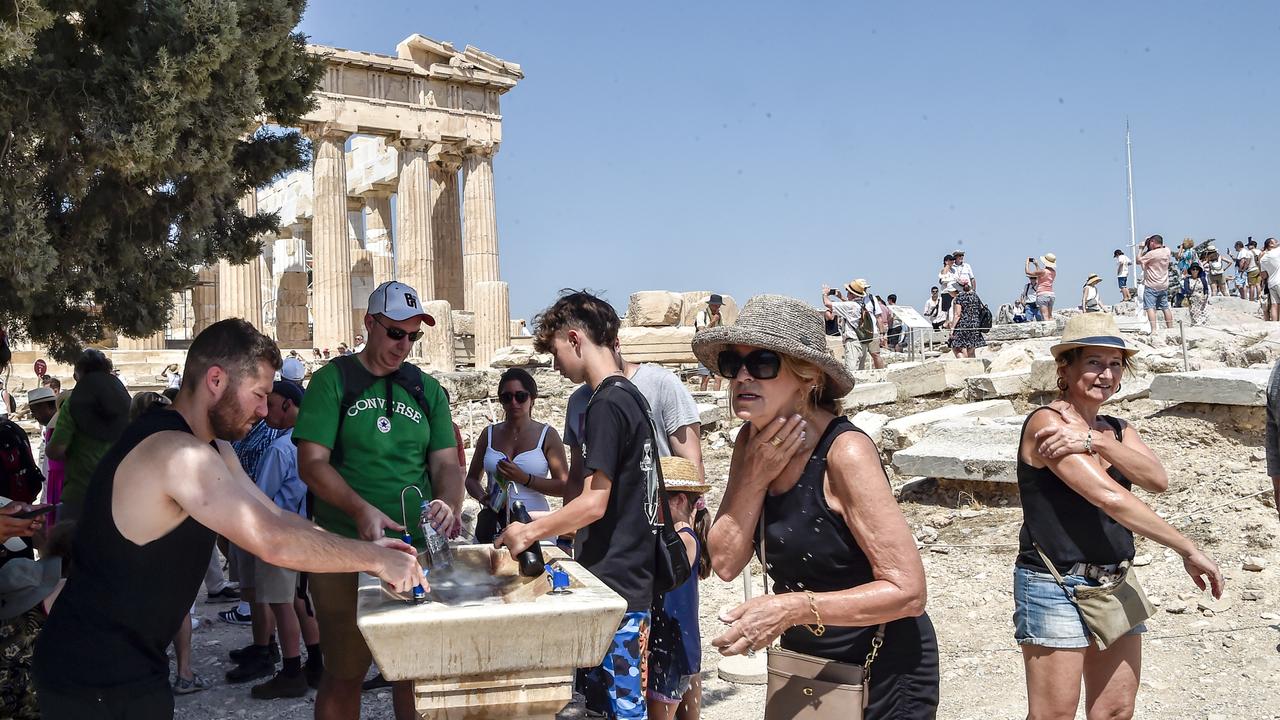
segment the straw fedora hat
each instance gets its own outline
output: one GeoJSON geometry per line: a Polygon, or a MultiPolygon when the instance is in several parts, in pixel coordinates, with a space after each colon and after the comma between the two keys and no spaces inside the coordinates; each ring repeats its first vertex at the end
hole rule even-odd
{"type": "Polygon", "coordinates": [[[1052,253],[1047,253],[1041,256],[1041,261],[1044,266],[1051,268],[1056,268],[1056,255],[1052,253]]]}
{"type": "Polygon", "coordinates": [[[1138,350],[1128,345],[1121,335],[1113,314],[1104,312],[1078,314],[1068,320],[1059,343],[1052,346],[1049,350],[1055,359],[1068,350],[1080,347],[1095,347],[1120,349],[1128,359],[1137,354],[1138,350]]]}
{"type": "Polygon", "coordinates": [[[823,316],[808,304],[793,298],[777,295],[759,295],[750,299],[741,310],[736,324],[705,329],[696,333],[692,342],[693,353],[706,368],[718,368],[718,354],[728,346],[745,345],[763,348],[815,365],[826,375],[827,388],[831,397],[838,398],[846,395],[854,388],[854,378],[833,355],[828,347],[823,316]]]}
{"type": "Polygon", "coordinates": [[[688,492],[702,494],[710,491],[710,485],[701,479],[696,464],[685,458],[674,456],[660,457],[660,464],[665,486],[671,492],[688,492]]]}
{"type": "Polygon", "coordinates": [[[1095,274],[1090,274],[1087,279],[1085,285],[1095,285],[1101,282],[1101,278],[1095,274]]]}
{"type": "Polygon", "coordinates": [[[865,297],[866,293],[870,286],[864,279],[856,279],[845,286],[846,290],[853,295],[859,297],[865,297]]]}

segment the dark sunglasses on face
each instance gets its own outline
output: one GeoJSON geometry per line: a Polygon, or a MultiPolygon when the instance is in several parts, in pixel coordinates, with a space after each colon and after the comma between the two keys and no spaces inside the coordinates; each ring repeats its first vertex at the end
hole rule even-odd
{"type": "Polygon", "coordinates": [[[522,404],[526,402],[531,398],[530,393],[523,391],[517,391],[515,392],[504,392],[499,394],[498,398],[501,404],[511,404],[513,399],[517,402],[522,404]]]}
{"type": "Polygon", "coordinates": [[[748,372],[753,378],[763,380],[777,378],[781,364],[781,357],[773,351],[762,349],[757,349],[744,356],[733,350],[725,350],[720,352],[717,358],[718,371],[721,376],[730,379],[735,379],[740,370],[745,366],[748,372]]]}
{"type": "Polygon", "coordinates": [[[375,315],[374,317],[375,322],[384,329],[388,338],[394,341],[398,341],[407,337],[413,342],[420,341],[424,334],[422,330],[411,332],[407,332],[399,328],[384,325],[375,315]]]}

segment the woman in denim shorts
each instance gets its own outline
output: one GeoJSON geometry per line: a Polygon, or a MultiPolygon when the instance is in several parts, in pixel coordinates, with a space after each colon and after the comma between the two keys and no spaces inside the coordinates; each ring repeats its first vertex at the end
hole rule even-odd
{"type": "Polygon", "coordinates": [[[1212,560],[1129,491],[1132,484],[1151,492],[1163,492],[1170,482],[1161,463],[1132,426],[1117,418],[1097,414],[1103,403],[1119,390],[1130,358],[1137,352],[1122,340],[1112,313],[1088,313],[1071,318],[1059,343],[1050,349],[1057,362],[1060,399],[1031,413],[1024,424],[1018,456],[1017,474],[1024,516],[1014,574],[1015,634],[1024,654],[1030,717],[1075,717],[1083,681],[1089,717],[1132,717],[1141,668],[1141,623],[1103,651],[1098,648],[1070,596],[1077,587],[1102,585],[1117,576],[1121,563],[1134,559],[1134,532],[1176,551],[1196,585],[1221,597],[1222,575],[1212,560]],[[1058,584],[1041,557],[1042,551],[1063,577],[1065,588],[1058,584]]]}

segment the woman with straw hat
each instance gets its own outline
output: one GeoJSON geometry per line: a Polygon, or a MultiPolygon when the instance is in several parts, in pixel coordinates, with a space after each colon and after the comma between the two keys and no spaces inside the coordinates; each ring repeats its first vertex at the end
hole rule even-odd
{"type": "Polygon", "coordinates": [[[1072,317],[1059,342],[1050,349],[1057,363],[1060,399],[1029,414],[1023,426],[1017,461],[1017,475],[1024,517],[1014,575],[1015,636],[1022,648],[1029,700],[1029,717],[1074,717],[1083,681],[1089,717],[1132,717],[1140,677],[1142,620],[1150,613],[1149,607],[1120,618],[1129,629],[1110,627],[1117,636],[1101,646],[1074,601],[1080,588],[1110,585],[1123,578],[1134,556],[1134,532],[1176,551],[1195,584],[1220,598],[1223,578],[1215,562],[1129,491],[1133,484],[1155,493],[1168,488],[1166,470],[1135,429],[1119,418],[1097,414],[1103,404],[1119,390],[1125,369],[1136,352],[1121,337],[1113,314],[1093,313],[1072,317]]]}
{"type": "Polygon", "coordinates": [[[1189,311],[1190,321],[1193,326],[1206,324],[1208,319],[1208,302],[1210,287],[1202,266],[1198,263],[1192,263],[1189,267],[1187,276],[1183,280],[1181,292],[1189,311]]]}
{"type": "Polygon", "coordinates": [[[851,390],[855,380],[827,348],[821,315],[800,300],[763,294],[746,303],[736,325],[698,332],[692,346],[699,360],[730,380],[730,397],[735,414],[746,423],[736,440],[726,490],[708,540],[713,570],[725,581],[736,577],[751,559],[753,549],[760,552],[775,593],[755,598],[721,615],[729,627],[713,643],[724,655],[740,654],[765,648],[780,638],[783,649],[845,663],[864,664],[876,638],[883,638],[871,674],[867,718],[934,718],[938,702],[938,656],[936,636],[925,610],[925,577],[915,542],[889,487],[875,443],[845,418],[836,416],[836,402],[851,390]]]}
{"type": "Polygon", "coordinates": [[[1052,320],[1052,313],[1055,301],[1054,284],[1056,277],[1056,256],[1052,253],[1047,253],[1040,258],[1039,265],[1035,258],[1030,257],[1027,259],[1025,271],[1026,276],[1036,283],[1036,305],[1039,307],[1045,321],[1052,320]]]}
{"type": "Polygon", "coordinates": [[[1101,281],[1101,278],[1095,274],[1090,274],[1084,286],[1081,307],[1084,312],[1100,312],[1104,310],[1099,298],[1099,293],[1097,287],[1101,281]]]}

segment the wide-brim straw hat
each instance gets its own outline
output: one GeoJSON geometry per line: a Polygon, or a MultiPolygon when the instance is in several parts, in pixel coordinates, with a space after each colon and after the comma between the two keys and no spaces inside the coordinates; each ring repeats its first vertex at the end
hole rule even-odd
{"type": "Polygon", "coordinates": [[[1052,253],[1047,253],[1040,258],[1043,265],[1052,268],[1056,268],[1056,255],[1052,253]]]}
{"type": "Polygon", "coordinates": [[[686,492],[702,494],[707,493],[710,489],[710,485],[700,478],[697,465],[686,458],[675,456],[660,457],[660,463],[664,483],[668,491],[675,492],[686,492]]]}
{"type": "Polygon", "coordinates": [[[1122,351],[1127,358],[1136,355],[1138,350],[1127,343],[1121,335],[1113,313],[1087,313],[1071,317],[1066,324],[1060,342],[1049,349],[1055,359],[1068,350],[1081,347],[1096,347],[1117,349],[1122,351]]]}
{"type": "Polygon", "coordinates": [[[811,306],[795,298],[769,294],[752,297],[741,310],[736,324],[705,329],[696,333],[692,342],[694,354],[705,368],[718,368],[717,355],[725,348],[736,344],[763,348],[815,365],[824,373],[829,394],[833,398],[843,397],[853,389],[855,382],[853,377],[834,356],[828,347],[823,316],[811,306]]]}
{"type": "Polygon", "coordinates": [[[864,279],[856,279],[844,286],[850,294],[864,298],[870,286],[864,279]]]}
{"type": "Polygon", "coordinates": [[[1087,279],[1085,285],[1095,285],[1101,282],[1101,278],[1095,274],[1090,274],[1087,279]]]}

